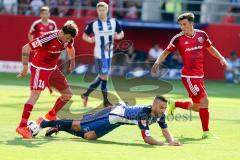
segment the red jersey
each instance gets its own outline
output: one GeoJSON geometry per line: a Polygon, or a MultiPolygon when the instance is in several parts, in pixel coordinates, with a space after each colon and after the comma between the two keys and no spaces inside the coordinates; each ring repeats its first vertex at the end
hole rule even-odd
{"type": "Polygon", "coordinates": [[[61,52],[64,51],[68,46],[68,48],[72,48],[73,46],[73,41],[64,43],[59,40],[58,38],[58,34],[59,30],[57,30],[55,31],[49,32],[39,37],[28,43],[32,50],[35,50],[35,54],[32,61],[32,66],[37,67],[48,70],[56,69],[55,68],[57,64],[57,61],[59,57],[61,52]]]}
{"type": "Polygon", "coordinates": [[[182,71],[182,77],[202,78],[204,76],[203,67],[203,48],[209,48],[212,44],[208,36],[204,31],[196,29],[194,29],[194,33],[193,37],[190,37],[185,35],[181,32],[173,37],[170,42],[167,48],[166,49],[167,51],[172,52],[178,49],[183,61],[184,65],[182,71]]]}
{"type": "Polygon", "coordinates": [[[29,32],[30,32],[31,35],[33,35],[33,38],[36,38],[42,35],[47,32],[57,30],[57,28],[56,23],[52,20],[50,20],[49,18],[48,23],[47,25],[43,24],[41,19],[34,21],[31,27],[29,32]]]}

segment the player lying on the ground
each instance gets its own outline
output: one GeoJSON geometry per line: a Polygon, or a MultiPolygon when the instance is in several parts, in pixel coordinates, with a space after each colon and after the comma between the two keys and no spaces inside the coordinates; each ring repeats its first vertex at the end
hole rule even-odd
{"type": "Polygon", "coordinates": [[[124,103],[121,103],[114,106],[105,108],[93,114],[84,115],[81,120],[60,120],[46,121],[41,118],[37,121],[41,128],[52,127],[47,131],[46,136],[50,136],[52,134],[60,131],[64,131],[69,133],[83,138],[89,140],[94,140],[101,137],[110,132],[116,128],[122,125],[128,124],[129,125],[137,125],[141,129],[141,133],[143,138],[146,143],[153,145],[163,145],[167,143],[156,140],[150,136],[149,125],[156,122],[158,123],[162,131],[162,133],[166,140],[168,145],[180,145],[180,142],[174,140],[172,133],[168,129],[165,119],[165,115],[164,113],[167,107],[167,100],[161,96],[157,96],[153,101],[153,105],[142,105],[130,106],[124,103]]]}

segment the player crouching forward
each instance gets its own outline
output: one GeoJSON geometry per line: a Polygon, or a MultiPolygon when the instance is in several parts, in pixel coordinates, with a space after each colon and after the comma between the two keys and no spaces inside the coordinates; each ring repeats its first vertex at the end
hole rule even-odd
{"type": "Polygon", "coordinates": [[[165,119],[165,111],[167,107],[167,100],[161,96],[157,96],[153,101],[152,105],[147,106],[145,105],[140,105],[130,106],[124,103],[121,103],[114,106],[105,108],[93,114],[84,115],[81,120],[59,120],[47,121],[42,118],[38,120],[41,128],[52,127],[47,131],[46,136],[49,136],[54,133],[60,131],[64,131],[76,136],[78,136],[88,140],[95,140],[101,137],[110,132],[116,128],[122,125],[136,125],[140,128],[142,136],[145,142],[152,145],[163,145],[167,144],[169,145],[176,146],[181,145],[180,142],[174,140],[173,136],[168,129],[165,119]],[[158,123],[162,131],[162,133],[168,143],[161,142],[157,140],[150,136],[149,125],[156,122],[158,123]]]}

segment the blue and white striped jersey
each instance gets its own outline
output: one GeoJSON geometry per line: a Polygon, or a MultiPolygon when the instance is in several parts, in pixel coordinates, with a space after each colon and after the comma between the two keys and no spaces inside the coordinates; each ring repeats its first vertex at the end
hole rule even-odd
{"type": "Polygon", "coordinates": [[[84,31],[87,35],[89,35],[93,34],[95,39],[95,43],[94,54],[95,58],[102,59],[104,59],[111,58],[113,54],[114,40],[114,36],[115,32],[120,33],[122,30],[122,28],[117,20],[113,18],[108,18],[107,21],[104,22],[98,19],[88,24],[84,31]]]}
{"type": "Polygon", "coordinates": [[[141,129],[143,137],[146,136],[150,136],[149,127],[150,124],[155,123],[157,122],[162,129],[167,128],[167,124],[165,120],[166,117],[164,113],[161,117],[151,117],[151,108],[150,106],[140,105],[130,106],[124,103],[122,103],[118,105],[109,113],[109,122],[112,124],[131,124],[136,125],[141,129]]]}

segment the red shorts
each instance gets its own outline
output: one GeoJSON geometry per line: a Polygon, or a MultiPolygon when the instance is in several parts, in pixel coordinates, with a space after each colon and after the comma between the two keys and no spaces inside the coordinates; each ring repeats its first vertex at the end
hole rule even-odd
{"type": "Polygon", "coordinates": [[[39,68],[34,68],[36,67],[31,66],[31,73],[30,84],[31,90],[38,90],[42,91],[43,90],[47,87],[53,87],[60,91],[67,89],[69,86],[67,81],[65,77],[58,68],[53,70],[47,70],[39,68]]]}
{"type": "Polygon", "coordinates": [[[185,87],[188,92],[190,98],[192,98],[193,103],[200,103],[200,99],[206,96],[207,96],[206,90],[205,89],[204,82],[202,78],[194,78],[182,77],[182,81],[185,87]]]}

